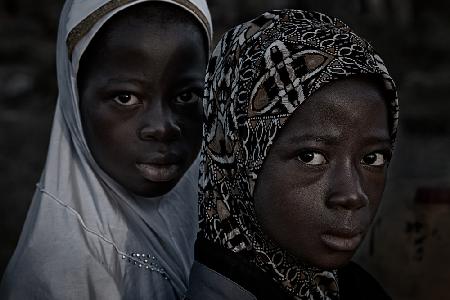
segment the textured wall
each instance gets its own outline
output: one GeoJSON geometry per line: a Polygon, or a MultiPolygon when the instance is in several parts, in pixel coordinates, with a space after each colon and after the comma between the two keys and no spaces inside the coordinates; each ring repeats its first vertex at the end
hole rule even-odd
{"type": "MultiPolygon", "coordinates": [[[[389,0],[210,0],[217,39],[225,30],[238,23],[252,18],[269,9],[286,7],[318,10],[339,17],[372,42],[385,60],[400,88],[401,118],[398,142],[383,203],[371,234],[355,258],[375,275],[396,299],[445,299],[450,289],[450,163],[447,155],[450,144],[450,36],[450,7],[445,1],[389,0]]],[[[57,95],[54,63],[57,20],[63,1],[1,0],[0,5],[0,187],[2,193],[0,215],[0,275],[15,246],[30,200],[44,163],[55,101],[57,95]]]]}

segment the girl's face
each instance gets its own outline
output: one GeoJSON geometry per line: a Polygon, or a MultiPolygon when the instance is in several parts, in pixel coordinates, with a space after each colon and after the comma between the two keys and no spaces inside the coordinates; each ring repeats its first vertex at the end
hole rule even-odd
{"type": "Polygon", "coordinates": [[[376,85],[364,80],[346,79],[331,84],[321,89],[304,102],[292,115],[272,146],[259,176],[255,190],[255,205],[256,213],[265,233],[276,243],[303,262],[325,269],[332,269],[343,265],[349,261],[364,237],[380,203],[385,183],[387,168],[391,155],[391,147],[388,123],[388,116],[384,98],[376,85]]]}
{"type": "Polygon", "coordinates": [[[112,19],[95,38],[95,43],[89,47],[100,47],[99,51],[88,52],[82,62],[85,69],[81,74],[79,89],[80,99],[80,107],[86,139],[94,158],[103,170],[129,191],[142,196],[159,196],[171,190],[179,180],[197,156],[201,141],[201,100],[207,57],[204,38],[199,26],[182,18],[165,23],[161,18],[135,19],[131,16],[127,18],[112,19]]]}

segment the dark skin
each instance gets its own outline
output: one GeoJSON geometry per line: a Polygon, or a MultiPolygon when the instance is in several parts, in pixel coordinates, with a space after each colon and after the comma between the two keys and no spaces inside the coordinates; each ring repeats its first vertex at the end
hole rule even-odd
{"type": "Polygon", "coordinates": [[[296,257],[300,261],[324,269],[333,269],[345,265],[351,258],[359,246],[373,219],[380,203],[386,180],[387,166],[391,156],[391,147],[386,104],[380,89],[371,81],[353,78],[337,81],[324,87],[315,93],[294,112],[272,146],[264,163],[255,188],[255,211],[264,231],[272,241],[296,257]]]}
{"type": "Polygon", "coordinates": [[[79,83],[80,109],[83,126],[88,145],[96,162],[111,177],[130,192],[141,196],[150,197],[159,196],[168,192],[174,187],[195,159],[201,145],[201,100],[207,57],[204,34],[197,21],[186,16],[187,12],[173,6],[145,3],[152,6],[152,16],[145,18],[134,17],[134,13],[141,8],[139,4],[111,18],[96,36],[81,60],[81,67],[78,79],[79,83]],[[170,8],[171,21],[167,22],[163,12],[170,8]]]}

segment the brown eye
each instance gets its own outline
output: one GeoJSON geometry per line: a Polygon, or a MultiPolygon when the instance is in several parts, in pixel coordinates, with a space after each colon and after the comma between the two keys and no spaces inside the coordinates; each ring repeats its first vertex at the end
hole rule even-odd
{"type": "Polygon", "coordinates": [[[114,98],[113,100],[120,105],[126,106],[130,106],[134,105],[139,104],[140,101],[139,100],[136,96],[132,94],[124,93],[125,94],[120,94],[115,97],[114,98]]]}
{"type": "Polygon", "coordinates": [[[326,163],[327,162],[325,157],[320,153],[312,151],[304,151],[298,155],[298,160],[308,165],[321,165],[326,163]]]}
{"type": "Polygon", "coordinates": [[[373,166],[383,166],[385,165],[387,160],[384,154],[377,152],[373,152],[375,153],[371,153],[363,157],[363,158],[361,161],[362,164],[373,166]]]}
{"type": "Polygon", "coordinates": [[[176,97],[176,102],[182,104],[194,103],[199,101],[200,97],[195,93],[191,91],[187,92],[185,92],[181,94],[176,97]]]}

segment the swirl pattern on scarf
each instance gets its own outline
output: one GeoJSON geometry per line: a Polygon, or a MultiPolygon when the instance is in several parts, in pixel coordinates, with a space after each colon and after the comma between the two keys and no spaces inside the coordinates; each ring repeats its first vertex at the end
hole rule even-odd
{"type": "Polygon", "coordinates": [[[320,13],[295,10],[278,10],[268,12],[253,20],[233,28],[222,37],[214,51],[208,67],[204,105],[205,120],[199,183],[200,187],[199,201],[200,229],[199,236],[234,252],[239,252],[268,274],[296,299],[339,299],[336,271],[325,271],[301,264],[289,254],[272,243],[263,233],[255,215],[253,197],[254,187],[264,160],[284,123],[299,105],[320,88],[329,83],[349,76],[361,74],[378,74],[382,76],[389,99],[388,108],[391,120],[391,138],[394,143],[397,128],[398,108],[396,88],[381,59],[368,42],[358,36],[343,22],[320,13]]]}

